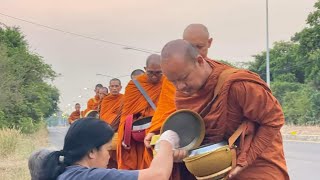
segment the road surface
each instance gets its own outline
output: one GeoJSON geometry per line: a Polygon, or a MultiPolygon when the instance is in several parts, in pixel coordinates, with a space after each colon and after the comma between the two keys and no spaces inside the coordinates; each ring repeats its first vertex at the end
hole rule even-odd
{"type": "MultiPolygon", "coordinates": [[[[288,166],[290,178],[293,180],[302,180],[306,179],[311,180],[317,180],[319,179],[317,171],[320,171],[320,143],[303,142],[295,141],[285,141],[284,144],[285,154],[288,166]]],[[[49,140],[52,146],[56,147],[58,149],[62,149],[63,145],[64,137],[68,129],[64,127],[53,127],[49,128],[49,140]]]]}

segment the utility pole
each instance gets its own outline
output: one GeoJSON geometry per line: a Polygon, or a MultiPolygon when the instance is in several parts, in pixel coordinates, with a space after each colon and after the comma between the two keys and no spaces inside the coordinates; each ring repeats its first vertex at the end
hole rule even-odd
{"type": "Polygon", "coordinates": [[[269,48],[269,32],[268,17],[268,0],[266,0],[266,78],[268,86],[270,87],[270,63],[269,48]]]}

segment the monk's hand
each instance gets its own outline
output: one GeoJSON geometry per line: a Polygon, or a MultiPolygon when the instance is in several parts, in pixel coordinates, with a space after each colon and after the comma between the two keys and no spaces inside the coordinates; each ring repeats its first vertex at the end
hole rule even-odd
{"type": "Polygon", "coordinates": [[[228,179],[234,179],[232,178],[236,177],[236,175],[240,173],[245,167],[237,166],[235,168],[231,170],[228,176],[228,179]]]}
{"type": "Polygon", "coordinates": [[[150,145],[152,137],[156,134],[154,133],[149,133],[145,136],[144,141],[144,143],[146,148],[151,148],[151,145],[150,145]]]}

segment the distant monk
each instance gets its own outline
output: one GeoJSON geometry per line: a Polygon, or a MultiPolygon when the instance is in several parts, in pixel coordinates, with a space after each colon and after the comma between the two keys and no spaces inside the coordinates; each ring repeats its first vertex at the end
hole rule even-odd
{"type": "MultiPolygon", "coordinates": [[[[246,70],[233,69],[232,67],[223,64],[203,57],[191,44],[184,40],[175,40],[166,44],[162,50],[161,55],[161,66],[164,74],[175,86],[177,90],[176,99],[176,105],[177,109],[189,109],[201,114],[204,121],[206,130],[204,139],[202,144],[216,143],[228,140],[229,138],[241,124],[245,122],[245,138],[240,138],[240,142],[238,143],[236,165],[228,175],[228,179],[254,179],[285,180],[289,179],[284,155],[282,138],[280,130],[284,122],[284,115],[280,105],[265,82],[256,74],[246,70]],[[213,104],[208,106],[209,102],[213,99],[216,86],[220,75],[226,78],[213,104]],[[231,74],[228,76],[224,75],[227,71],[231,74]]],[[[196,179],[187,171],[180,171],[182,175],[182,179],[196,179]]],[[[178,155],[174,155],[175,161],[180,161],[187,156],[187,152],[178,155]]]]}
{"type": "MultiPolygon", "coordinates": [[[[130,148],[121,143],[124,137],[124,132],[125,122],[128,115],[134,115],[135,119],[151,116],[154,114],[154,110],[152,107],[138,89],[132,79],[127,86],[125,91],[124,100],[124,104],[123,108],[119,127],[118,132],[118,150],[117,154],[118,160],[118,165],[119,169],[126,169],[131,170],[142,169],[149,166],[143,159],[144,147],[144,142],[138,142],[132,139],[130,143],[130,148]]],[[[145,66],[146,73],[137,77],[136,81],[138,81],[141,86],[145,91],[155,105],[157,104],[161,90],[162,83],[163,79],[160,64],[160,56],[155,54],[148,56],[146,63],[146,68],[145,66]]]]}
{"type": "Polygon", "coordinates": [[[112,126],[112,128],[117,132],[118,128],[120,120],[121,110],[123,103],[123,94],[120,93],[121,89],[122,89],[121,82],[119,79],[115,78],[110,80],[109,84],[110,94],[103,99],[101,105],[100,114],[100,118],[112,126]]]}
{"type": "MultiPolygon", "coordinates": [[[[148,133],[145,139],[145,144],[147,148],[150,148],[150,144],[152,136],[160,133],[160,130],[164,122],[170,114],[176,111],[175,100],[176,90],[173,84],[165,77],[163,82],[162,89],[159,100],[157,108],[152,119],[151,127],[149,128],[148,133]]],[[[202,57],[207,58],[208,50],[211,47],[212,39],[209,34],[207,27],[201,24],[191,24],[186,27],[183,33],[183,39],[187,41],[196,47],[202,57]]],[[[179,179],[179,174],[180,170],[175,164],[173,171],[173,179],[179,179]]],[[[146,150],[145,159],[147,159],[150,163],[152,159],[152,153],[150,150],[146,150]]]]}
{"type": "Polygon", "coordinates": [[[135,69],[137,70],[132,71],[131,76],[130,74],[131,79],[136,79],[136,77],[145,73],[144,71],[140,69],[135,69]]]}
{"type": "Polygon", "coordinates": [[[98,111],[99,113],[101,109],[101,105],[103,100],[109,93],[108,88],[107,87],[103,87],[99,89],[99,102],[98,107],[98,111]]]}
{"type": "Polygon", "coordinates": [[[99,91],[103,86],[101,84],[97,84],[95,87],[94,91],[96,94],[95,96],[89,99],[87,103],[87,107],[83,112],[83,116],[85,116],[89,111],[93,110],[97,111],[98,109],[100,99],[99,95],[99,91]]]}
{"type": "Polygon", "coordinates": [[[81,118],[81,114],[80,111],[81,107],[79,103],[76,103],[75,106],[75,111],[73,111],[70,115],[68,119],[68,121],[70,125],[75,121],[80,118],[81,118]]]}

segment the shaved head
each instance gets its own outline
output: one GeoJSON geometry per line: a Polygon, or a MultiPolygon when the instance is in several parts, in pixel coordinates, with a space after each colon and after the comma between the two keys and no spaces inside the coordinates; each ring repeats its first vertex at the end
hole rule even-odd
{"type": "Polygon", "coordinates": [[[173,83],[177,91],[181,92],[187,95],[191,95],[197,92],[203,85],[206,81],[210,74],[212,69],[206,60],[201,55],[199,52],[192,44],[185,40],[179,39],[168,42],[163,48],[161,54],[161,66],[163,73],[167,78],[167,79],[173,83]]]}
{"type": "Polygon", "coordinates": [[[153,64],[154,65],[160,65],[160,55],[156,54],[152,54],[149,56],[148,57],[146,61],[146,67],[148,67],[153,64]]]}
{"type": "Polygon", "coordinates": [[[189,25],[185,28],[185,29],[183,33],[183,38],[190,36],[190,34],[199,34],[197,35],[202,36],[206,38],[207,39],[209,39],[209,32],[207,28],[207,27],[202,24],[191,24],[189,25]]]}
{"type": "Polygon", "coordinates": [[[108,92],[108,88],[106,87],[102,87],[99,91],[104,93],[107,94],[108,92]]]}
{"type": "Polygon", "coordinates": [[[121,83],[120,79],[116,78],[114,78],[109,81],[109,85],[113,82],[111,81],[116,81],[120,84],[118,85],[121,85],[121,83]]]}
{"type": "Polygon", "coordinates": [[[80,111],[81,106],[79,105],[81,104],[77,103],[75,105],[75,109],[76,111],[80,111]]]}
{"type": "Polygon", "coordinates": [[[100,99],[104,98],[108,93],[108,88],[107,87],[103,87],[99,89],[99,95],[100,99]]]}
{"type": "Polygon", "coordinates": [[[206,58],[208,53],[208,49],[211,47],[212,41],[212,37],[211,39],[207,28],[207,27],[201,24],[189,24],[185,29],[183,33],[183,39],[187,41],[193,45],[199,52],[202,57],[206,58]]]}
{"type": "Polygon", "coordinates": [[[132,72],[130,76],[131,76],[131,79],[135,79],[134,78],[145,73],[144,71],[140,69],[137,69],[133,71],[132,72]]]}
{"type": "Polygon", "coordinates": [[[181,39],[179,39],[171,41],[164,46],[161,52],[161,61],[163,61],[171,59],[176,56],[179,57],[184,57],[180,59],[186,60],[190,60],[191,62],[195,62],[197,57],[199,54],[199,53],[196,48],[192,46],[193,45],[186,41],[181,39]]]}
{"type": "Polygon", "coordinates": [[[161,62],[161,56],[157,54],[153,54],[149,56],[148,57],[146,61],[146,68],[145,66],[146,73],[148,77],[148,82],[152,84],[156,84],[159,83],[162,77],[162,72],[160,64],[161,62]]]}
{"type": "Polygon", "coordinates": [[[121,81],[119,79],[115,78],[114,78],[110,80],[109,84],[110,94],[113,95],[118,95],[120,92],[122,87],[121,85],[121,81]]]}

